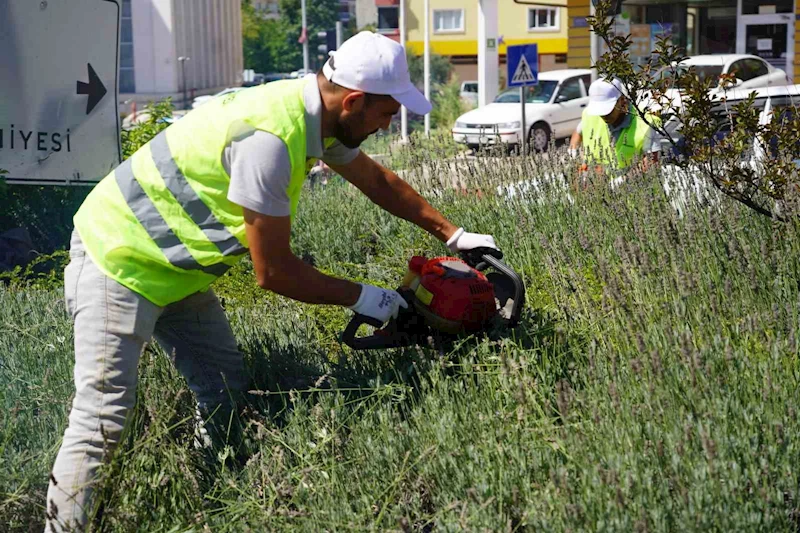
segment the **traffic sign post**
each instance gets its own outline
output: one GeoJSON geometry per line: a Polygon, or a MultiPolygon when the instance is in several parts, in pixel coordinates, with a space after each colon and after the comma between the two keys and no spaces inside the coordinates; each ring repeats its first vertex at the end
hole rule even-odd
{"type": "Polygon", "coordinates": [[[524,156],[527,152],[527,135],[525,101],[525,91],[527,86],[538,84],[538,49],[537,44],[527,44],[525,45],[516,45],[507,47],[507,76],[509,87],[520,86],[521,118],[521,152],[524,156]]]}
{"type": "Polygon", "coordinates": [[[120,6],[118,0],[89,0],[51,1],[7,0],[0,4],[0,77],[4,81],[0,85],[0,168],[9,172],[5,177],[8,183],[33,184],[57,184],[96,183],[121,163],[118,102],[118,65],[120,6]]]}

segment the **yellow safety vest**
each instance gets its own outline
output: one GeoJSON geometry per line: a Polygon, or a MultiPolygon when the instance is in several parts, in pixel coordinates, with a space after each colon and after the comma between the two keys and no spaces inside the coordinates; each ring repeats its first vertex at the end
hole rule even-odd
{"type": "Polygon", "coordinates": [[[205,289],[238,261],[248,248],[242,208],[227,199],[230,178],[222,164],[223,151],[232,139],[249,131],[262,130],[278,136],[287,145],[292,171],[287,191],[293,220],[307,171],[317,160],[306,161],[306,129],[303,90],[308,79],[278,81],[216,98],[190,113],[164,130],[97,184],[74,217],[75,226],[90,258],[106,275],[158,305],[165,306],[205,289]]]}
{"type": "MultiPolygon", "coordinates": [[[[603,164],[610,164],[615,158],[619,169],[627,168],[636,155],[642,153],[644,149],[644,144],[647,139],[650,127],[634,110],[630,110],[630,123],[620,134],[615,145],[612,150],[609,127],[601,116],[590,116],[584,110],[582,118],[582,132],[584,151],[592,162],[603,164]]],[[[648,114],[647,118],[651,123],[658,124],[658,118],[648,114]]]]}

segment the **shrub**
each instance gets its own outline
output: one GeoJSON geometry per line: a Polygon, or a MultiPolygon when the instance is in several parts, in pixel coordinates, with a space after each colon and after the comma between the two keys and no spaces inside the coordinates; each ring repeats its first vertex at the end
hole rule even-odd
{"type": "Polygon", "coordinates": [[[613,33],[612,0],[600,0],[596,7],[595,16],[587,18],[591,28],[606,43],[608,50],[595,63],[601,77],[620,79],[637,113],[668,140],[677,156],[672,162],[704,178],[721,192],[761,214],[784,221],[797,215],[800,204],[799,170],[796,162],[800,157],[800,117],[795,110],[788,113],[775,113],[768,124],[759,124],[759,110],[753,106],[754,96],[734,105],[727,105],[728,91],[733,85],[733,79],[724,75],[718,79],[701,80],[693,68],[676,68],[685,57],[683,50],[672,43],[669,36],[660,37],[651,59],[639,69],[630,61],[631,36],[613,33]],[[646,117],[647,112],[653,113],[662,123],[657,125],[646,117]],[[721,94],[713,94],[710,89],[719,85],[722,89],[721,94]],[[752,156],[758,151],[761,156],[760,162],[753,161],[752,156]]]}

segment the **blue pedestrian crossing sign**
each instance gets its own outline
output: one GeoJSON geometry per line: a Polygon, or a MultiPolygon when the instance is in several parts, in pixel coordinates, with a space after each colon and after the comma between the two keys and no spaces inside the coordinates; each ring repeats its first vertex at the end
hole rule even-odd
{"type": "Polygon", "coordinates": [[[507,78],[509,87],[514,87],[532,85],[538,84],[538,49],[537,44],[527,44],[525,45],[516,45],[507,47],[507,78]]]}

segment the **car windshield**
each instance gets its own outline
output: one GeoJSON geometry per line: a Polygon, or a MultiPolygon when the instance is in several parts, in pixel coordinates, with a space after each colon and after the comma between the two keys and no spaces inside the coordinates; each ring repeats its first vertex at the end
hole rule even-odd
{"type": "MultiPolygon", "coordinates": [[[[525,97],[526,103],[545,103],[549,102],[558,84],[558,81],[544,80],[535,85],[531,86],[525,88],[525,97]]],[[[518,87],[505,90],[496,97],[494,103],[520,103],[520,91],[518,87]]]]}
{"type": "MultiPolygon", "coordinates": [[[[694,72],[701,82],[703,82],[707,79],[711,79],[713,82],[717,82],[722,73],[723,67],[722,65],[695,65],[689,66],[681,64],[678,68],[679,75],[683,74],[690,68],[694,69],[694,72]]],[[[657,74],[656,79],[663,78],[673,78],[673,73],[672,69],[668,67],[664,67],[657,74]]]]}

